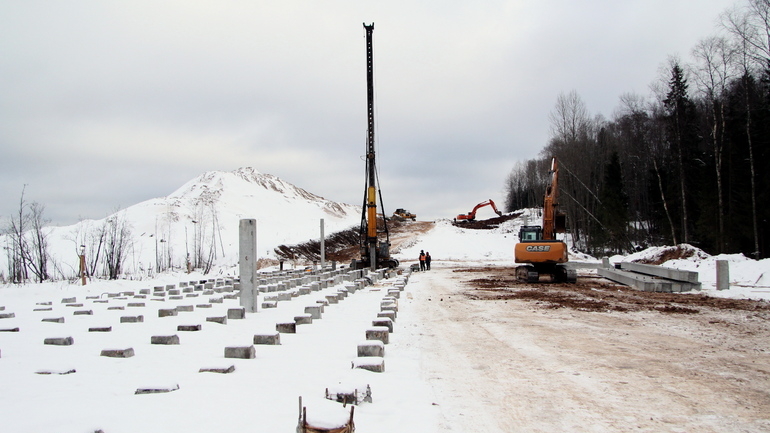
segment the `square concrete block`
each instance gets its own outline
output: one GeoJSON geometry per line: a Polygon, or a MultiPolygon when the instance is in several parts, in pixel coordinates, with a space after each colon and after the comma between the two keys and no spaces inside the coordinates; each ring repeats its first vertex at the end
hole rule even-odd
{"type": "Polygon", "coordinates": [[[199,324],[195,325],[178,325],[177,330],[180,331],[190,331],[188,332],[200,331],[203,327],[199,324]]]}
{"type": "Polygon", "coordinates": [[[170,387],[162,387],[142,388],[137,388],[134,395],[147,394],[166,393],[175,391],[179,389],[179,385],[177,384],[170,387]]]}
{"type": "Polygon", "coordinates": [[[312,324],[313,319],[311,315],[309,314],[301,314],[303,315],[298,315],[294,317],[294,320],[297,325],[308,324],[312,324]]]}
{"type": "Polygon", "coordinates": [[[256,356],[256,351],[255,346],[251,345],[252,346],[238,347],[225,347],[225,358],[251,359],[254,359],[256,356]]]}
{"type": "Polygon", "coordinates": [[[203,368],[199,369],[199,372],[210,372],[223,374],[227,374],[231,373],[235,371],[235,366],[233,365],[228,366],[230,367],[211,367],[203,368]]]}
{"type": "Polygon", "coordinates": [[[227,324],[227,316],[220,316],[216,317],[208,317],[207,316],[206,321],[211,322],[223,324],[227,324]]]}
{"type": "Polygon", "coordinates": [[[69,346],[74,344],[74,340],[73,337],[56,337],[54,338],[45,338],[44,341],[44,345],[48,345],[69,346]]]}
{"type": "Polygon", "coordinates": [[[390,333],[394,332],[393,331],[393,321],[389,318],[380,318],[372,321],[372,325],[376,327],[387,327],[390,333]]]}
{"type": "Polygon", "coordinates": [[[106,326],[108,327],[91,327],[87,330],[90,332],[110,332],[112,331],[112,327],[110,326],[106,326]]]}
{"type": "Polygon", "coordinates": [[[389,332],[387,327],[377,327],[373,327],[366,330],[366,340],[377,340],[381,341],[385,344],[389,344],[389,332]]]}
{"type": "Polygon", "coordinates": [[[128,348],[126,349],[106,349],[101,351],[100,356],[119,358],[128,358],[134,356],[134,348],[128,348]]]}
{"type": "Polygon", "coordinates": [[[164,317],[177,316],[178,312],[176,308],[172,308],[174,309],[159,309],[158,312],[158,317],[164,317]]]}
{"type": "Polygon", "coordinates": [[[255,334],[253,340],[253,344],[264,345],[280,345],[280,333],[276,332],[277,333],[263,334],[255,334]]]}
{"type": "Polygon", "coordinates": [[[382,311],[378,313],[377,312],[377,317],[386,317],[391,319],[391,321],[395,321],[395,317],[396,313],[393,311],[382,311]]]}
{"type": "Polygon", "coordinates": [[[384,344],[380,341],[369,341],[361,343],[357,346],[357,357],[370,357],[374,356],[379,357],[383,357],[385,348],[384,349],[384,344]]]}
{"type": "Polygon", "coordinates": [[[305,313],[311,315],[312,319],[321,319],[322,312],[323,306],[319,305],[316,305],[312,306],[306,306],[304,310],[305,313]]]}
{"type": "Polygon", "coordinates": [[[151,344],[160,345],[180,345],[180,338],[176,335],[169,335],[167,336],[151,336],[151,344]]]}
{"type": "Polygon", "coordinates": [[[280,333],[296,333],[296,323],[294,322],[288,322],[284,323],[277,323],[276,326],[276,330],[280,333]]]}
{"type": "Polygon", "coordinates": [[[64,317],[61,317],[57,318],[44,318],[41,320],[42,322],[59,323],[64,323],[65,321],[64,317]]]}
{"type": "Polygon", "coordinates": [[[137,316],[122,316],[120,319],[120,323],[142,323],[143,321],[143,315],[139,315],[137,316]]]}
{"type": "Polygon", "coordinates": [[[374,372],[384,372],[385,370],[384,358],[380,357],[372,356],[374,357],[359,357],[352,361],[352,368],[359,368],[367,370],[374,372]]]}
{"type": "Polygon", "coordinates": [[[227,318],[230,319],[245,319],[246,314],[244,306],[239,308],[232,308],[228,309],[227,314],[227,318]]]}

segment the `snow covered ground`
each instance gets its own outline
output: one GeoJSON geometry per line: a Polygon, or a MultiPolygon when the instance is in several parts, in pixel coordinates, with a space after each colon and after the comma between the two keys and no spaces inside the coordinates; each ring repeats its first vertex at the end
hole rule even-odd
{"type": "MultiPolygon", "coordinates": [[[[384,354],[385,372],[379,373],[350,368],[358,349],[396,278],[381,281],[325,307],[322,318],[297,327],[297,334],[280,334],[281,345],[256,345],[255,359],[224,358],[225,346],[252,346],[254,334],[274,332],[276,323],[291,321],[309,306],[337,293],[345,285],[337,284],[320,291],[296,296],[241,319],[229,319],[225,325],[206,320],[211,317],[224,317],[239,301],[226,296],[231,292],[181,292],[181,298],[153,296],[155,286],[175,285],[209,279],[212,275],[165,273],[146,280],[93,281],[84,287],[70,282],[0,286],[0,396],[0,430],[10,432],[157,432],[182,433],[221,431],[276,432],[293,430],[298,420],[298,397],[303,397],[309,414],[324,421],[347,417],[348,409],[324,399],[326,388],[370,386],[373,402],[357,405],[354,417],[358,432],[435,432],[447,430],[448,408],[436,404],[452,386],[436,386],[436,371],[451,371],[454,353],[433,353],[430,359],[447,363],[441,368],[426,368],[420,340],[431,330],[422,329],[423,318],[414,314],[427,299],[416,295],[427,289],[430,280],[415,275],[400,294],[398,314],[384,354]],[[134,348],[135,356],[128,358],[101,357],[101,350],[134,348]],[[150,344],[153,336],[178,335],[179,345],[150,344]],[[44,345],[44,339],[72,337],[74,344],[67,346],[44,345]],[[154,394],[134,394],[139,388],[168,388],[174,391],[154,394]],[[235,366],[233,373],[198,372],[201,368],[224,368],[235,366]],[[121,317],[143,315],[142,323],[122,323],[121,317]],[[177,316],[159,317],[160,309],[177,309],[177,316]],[[200,331],[178,331],[178,325],[199,325],[200,331]],[[90,332],[94,327],[111,327],[110,332],[90,332]],[[146,297],[136,297],[143,290],[151,291],[146,297]],[[63,323],[45,320],[63,318],[63,323]]],[[[396,255],[405,267],[415,262],[421,249],[430,252],[438,269],[458,266],[511,265],[518,226],[527,222],[517,218],[494,230],[467,230],[453,226],[449,221],[438,221],[433,229],[401,247],[396,255]]],[[[699,271],[705,294],[722,297],[770,299],[770,260],[754,261],[739,255],[713,257],[698,255],[692,259],[675,261],[664,265],[699,271]],[[731,290],[716,292],[714,264],[716,259],[731,261],[731,290]]],[[[213,278],[233,277],[233,266],[218,268],[213,278]]],[[[657,253],[652,250],[627,257],[612,257],[613,261],[632,260],[657,253]]],[[[465,384],[473,383],[472,371],[456,379],[465,384]]],[[[585,257],[574,261],[599,262],[585,257]]]]}

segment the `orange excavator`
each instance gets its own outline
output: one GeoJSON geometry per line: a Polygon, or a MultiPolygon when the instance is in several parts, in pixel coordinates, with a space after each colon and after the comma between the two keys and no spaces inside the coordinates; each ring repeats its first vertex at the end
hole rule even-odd
{"type": "Polygon", "coordinates": [[[519,243],[515,244],[514,254],[515,262],[523,264],[516,267],[516,275],[519,280],[531,283],[538,282],[543,274],[552,276],[551,281],[572,283],[576,282],[576,271],[565,266],[568,261],[567,245],[562,241],[556,239],[556,233],[566,233],[566,215],[558,210],[558,166],[556,158],[552,158],[550,173],[550,183],[546,189],[544,197],[542,226],[521,226],[519,233],[519,243]]]}
{"type": "Polygon", "coordinates": [[[455,219],[457,221],[474,221],[476,214],[477,210],[485,206],[491,206],[495,213],[499,216],[504,215],[497,208],[494,202],[490,199],[480,203],[475,206],[472,211],[467,214],[462,214],[458,215],[455,219]]]}

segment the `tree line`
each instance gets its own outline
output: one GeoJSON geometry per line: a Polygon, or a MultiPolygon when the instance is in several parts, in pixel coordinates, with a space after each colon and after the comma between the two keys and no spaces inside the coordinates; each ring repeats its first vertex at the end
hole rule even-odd
{"type": "Polygon", "coordinates": [[[650,98],[628,93],[620,97],[620,104],[612,119],[591,115],[577,92],[561,93],[550,116],[551,138],[537,158],[515,164],[505,183],[507,211],[542,205],[551,158],[556,157],[560,167],[560,209],[567,214],[568,228],[577,249],[593,255],[624,253],[649,246],[688,243],[714,254],[739,252],[757,259],[766,257],[769,245],[768,233],[770,176],[766,167],[770,152],[770,0],[748,0],[722,13],[716,34],[703,39],[693,48],[690,62],[670,58],[653,86],[650,98]]]}

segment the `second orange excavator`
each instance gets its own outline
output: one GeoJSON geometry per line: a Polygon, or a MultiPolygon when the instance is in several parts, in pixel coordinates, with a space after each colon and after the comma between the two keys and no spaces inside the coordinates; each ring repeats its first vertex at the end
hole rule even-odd
{"type": "Polygon", "coordinates": [[[474,221],[476,214],[477,210],[485,206],[491,206],[495,213],[500,216],[504,215],[496,207],[494,202],[490,199],[480,203],[475,206],[472,211],[467,214],[462,214],[458,215],[455,219],[457,221],[474,221]]]}
{"type": "Polygon", "coordinates": [[[558,166],[556,158],[552,158],[550,173],[550,183],[546,189],[543,206],[543,226],[521,226],[519,234],[519,243],[515,244],[514,254],[515,262],[522,264],[516,268],[517,279],[531,283],[538,282],[542,274],[551,275],[553,282],[565,282],[572,283],[576,282],[576,271],[565,266],[568,261],[568,252],[566,243],[556,239],[556,233],[566,233],[566,215],[558,210],[558,166]]]}

